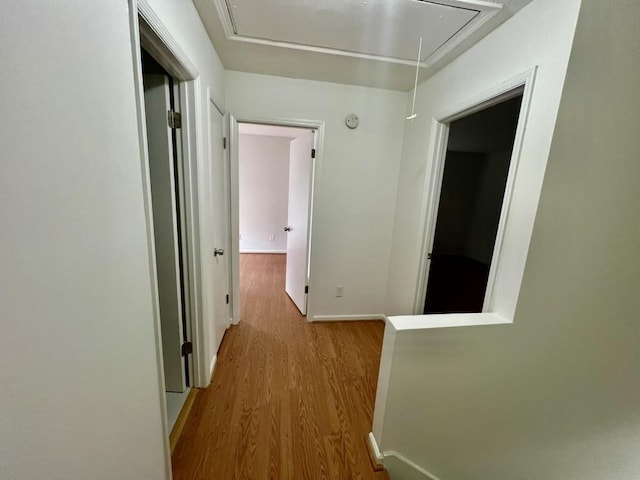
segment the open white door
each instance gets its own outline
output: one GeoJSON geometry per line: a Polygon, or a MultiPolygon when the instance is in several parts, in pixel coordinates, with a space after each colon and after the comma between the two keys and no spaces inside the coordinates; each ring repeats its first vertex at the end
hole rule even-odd
{"type": "Polygon", "coordinates": [[[225,164],[224,129],[224,116],[211,101],[209,106],[210,122],[210,160],[211,204],[213,231],[208,254],[213,256],[212,276],[213,286],[213,297],[212,301],[214,334],[213,355],[218,349],[230,320],[228,298],[230,293],[229,278],[229,264],[230,254],[228,242],[228,227],[229,211],[228,202],[224,195],[228,195],[225,182],[228,177],[227,168],[225,164]]]}
{"type": "Polygon", "coordinates": [[[178,225],[175,186],[175,174],[172,136],[167,119],[167,112],[171,110],[169,78],[163,75],[144,75],[144,94],[149,157],[150,176],[156,257],[165,382],[167,391],[182,392],[186,389],[186,380],[184,358],[181,351],[184,340],[178,242],[178,225]]]}
{"type": "Polygon", "coordinates": [[[310,206],[312,190],[311,186],[313,167],[312,151],[314,147],[314,131],[309,132],[291,141],[290,147],[288,218],[287,233],[286,291],[302,314],[306,316],[307,303],[308,281],[309,235],[310,206]]]}

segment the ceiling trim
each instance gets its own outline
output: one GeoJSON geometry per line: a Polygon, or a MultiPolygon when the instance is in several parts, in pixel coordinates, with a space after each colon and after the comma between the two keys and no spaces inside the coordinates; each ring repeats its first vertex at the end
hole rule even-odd
{"type": "MultiPolygon", "coordinates": [[[[414,61],[337,49],[307,45],[290,42],[283,42],[250,37],[236,34],[235,29],[227,0],[214,0],[213,2],[224,30],[225,35],[228,40],[285,48],[370,60],[406,65],[415,65],[414,61]]],[[[499,13],[503,7],[502,3],[497,3],[480,0],[423,0],[429,3],[478,11],[477,15],[459,30],[428,57],[420,63],[420,68],[427,68],[441,59],[457,46],[470,36],[493,17],[499,13]]]]}

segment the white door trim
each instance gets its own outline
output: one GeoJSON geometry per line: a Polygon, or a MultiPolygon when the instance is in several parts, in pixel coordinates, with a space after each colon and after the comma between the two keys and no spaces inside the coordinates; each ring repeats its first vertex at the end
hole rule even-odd
{"type": "Polygon", "coordinates": [[[197,169],[198,153],[197,132],[199,124],[199,72],[156,14],[146,0],[128,0],[136,108],[145,221],[149,258],[151,291],[156,349],[156,360],[159,389],[158,394],[161,409],[166,478],[172,478],[171,458],[163,366],[157,277],[155,267],[155,250],[150,183],[149,163],[145,120],[144,97],[141,63],[141,47],[144,46],[175,79],[179,80],[180,108],[182,115],[182,133],[181,138],[184,169],[185,204],[188,243],[185,247],[189,261],[185,267],[185,288],[188,292],[188,321],[190,322],[194,352],[191,365],[193,369],[194,386],[204,386],[208,384],[207,371],[209,366],[204,356],[201,299],[201,274],[197,169]]]}
{"type": "Polygon", "coordinates": [[[433,117],[431,129],[432,133],[428,152],[432,162],[423,193],[423,200],[420,220],[421,242],[419,268],[414,299],[414,314],[422,315],[426,298],[426,291],[430,261],[427,256],[433,245],[449,132],[450,123],[504,101],[514,96],[514,92],[522,87],[523,98],[516,131],[503,202],[483,306],[484,314],[493,311],[497,267],[500,261],[505,230],[508,220],[515,179],[521,155],[523,140],[530,108],[537,67],[534,67],[476,96],[470,98],[460,104],[451,107],[433,117]]]}
{"type": "Polygon", "coordinates": [[[130,0],[130,15],[137,14],[145,21],[139,24],[139,34],[140,44],[174,77],[180,80],[193,80],[199,77],[199,71],[191,61],[187,55],[177,42],[146,0],[130,0]]]}
{"type": "Polygon", "coordinates": [[[240,305],[239,228],[239,164],[238,148],[239,142],[238,123],[249,123],[290,127],[305,128],[315,130],[315,143],[316,155],[312,171],[312,179],[311,198],[309,210],[309,236],[308,240],[309,262],[309,276],[308,281],[309,291],[307,299],[307,319],[313,319],[314,306],[313,302],[315,289],[314,280],[312,274],[315,261],[313,251],[313,239],[314,235],[313,220],[317,212],[317,205],[315,200],[318,196],[321,176],[325,125],[324,121],[303,119],[243,116],[237,117],[230,115],[230,140],[229,144],[230,166],[230,190],[231,242],[232,301],[233,323],[238,324],[241,316],[240,305]]]}

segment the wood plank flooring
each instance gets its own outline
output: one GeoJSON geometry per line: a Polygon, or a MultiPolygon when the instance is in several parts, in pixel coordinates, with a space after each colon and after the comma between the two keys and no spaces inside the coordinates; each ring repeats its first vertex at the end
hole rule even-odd
{"type": "Polygon", "coordinates": [[[380,321],[311,323],[306,322],[284,291],[286,255],[242,254],[241,259],[241,282],[242,322],[228,330],[220,348],[212,384],[199,392],[172,457],[174,480],[220,479],[225,480],[315,480],[388,479],[386,472],[374,472],[368,456],[366,438],[371,426],[384,323],[380,321]]]}

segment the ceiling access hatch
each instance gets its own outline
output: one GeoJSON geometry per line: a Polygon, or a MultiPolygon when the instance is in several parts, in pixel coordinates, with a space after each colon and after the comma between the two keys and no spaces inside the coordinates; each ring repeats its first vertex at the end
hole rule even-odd
{"type": "Polygon", "coordinates": [[[419,38],[423,38],[421,63],[430,63],[440,57],[501,9],[500,3],[471,0],[424,1],[418,0],[216,0],[219,13],[228,38],[236,40],[350,56],[375,59],[397,63],[415,63],[418,51],[419,38]]]}

